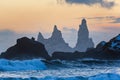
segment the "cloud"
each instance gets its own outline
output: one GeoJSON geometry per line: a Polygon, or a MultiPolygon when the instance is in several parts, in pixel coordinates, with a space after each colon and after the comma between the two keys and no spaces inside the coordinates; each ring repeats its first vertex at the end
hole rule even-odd
{"type": "Polygon", "coordinates": [[[120,18],[117,18],[113,19],[114,20],[110,23],[120,23],[120,18]]]}
{"type": "Polygon", "coordinates": [[[110,20],[115,19],[115,17],[113,16],[106,16],[104,17],[94,17],[88,18],[86,19],[90,19],[103,20],[103,19],[110,20]]]}
{"type": "Polygon", "coordinates": [[[79,17],[74,19],[83,19],[84,18],[92,20],[107,20],[108,22],[106,23],[120,23],[120,17],[112,16],[103,16],[99,17],[79,17]]]}
{"type": "Polygon", "coordinates": [[[103,27],[103,31],[104,30],[108,32],[114,33],[118,33],[118,35],[120,31],[120,27],[108,26],[110,27],[103,27]]]}
{"type": "Polygon", "coordinates": [[[63,31],[73,32],[77,32],[77,30],[72,28],[63,27],[63,31]]]}
{"type": "Polygon", "coordinates": [[[101,7],[108,8],[108,9],[113,7],[115,4],[115,2],[113,1],[99,0],[65,0],[66,3],[73,4],[82,4],[86,5],[91,6],[95,4],[99,4],[101,7]]]}
{"type": "Polygon", "coordinates": [[[0,32],[0,36],[4,35],[2,36],[9,35],[14,35],[16,33],[10,30],[1,30],[0,32]]]}

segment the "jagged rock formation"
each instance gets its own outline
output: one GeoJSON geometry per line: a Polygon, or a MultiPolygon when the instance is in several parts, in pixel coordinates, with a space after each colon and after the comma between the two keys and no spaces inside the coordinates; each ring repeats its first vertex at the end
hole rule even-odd
{"type": "Polygon", "coordinates": [[[86,20],[84,19],[83,18],[81,25],[79,26],[78,37],[77,43],[75,49],[77,51],[84,52],[89,48],[93,48],[94,46],[94,42],[93,44],[92,38],[89,38],[89,32],[87,26],[86,20]]]}
{"type": "Polygon", "coordinates": [[[65,42],[63,38],[62,37],[61,31],[58,30],[56,25],[55,24],[54,29],[52,35],[49,39],[44,39],[44,38],[41,33],[39,33],[37,41],[43,43],[45,46],[48,52],[48,53],[52,54],[52,53],[57,51],[62,52],[71,52],[75,51],[84,52],[89,48],[93,48],[94,46],[94,44],[91,38],[89,38],[89,32],[87,26],[85,18],[84,20],[83,18],[82,23],[80,26],[78,33],[78,38],[77,43],[75,47],[75,48],[68,47],[70,46],[66,43],[65,42]]]}
{"type": "Polygon", "coordinates": [[[16,45],[13,46],[7,49],[7,51],[2,53],[0,56],[0,58],[11,59],[17,59],[21,60],[26,59],[41,58],[50,59],[50,57],[47,52],[43,44],[38,42],[33,39],[35,38],[30,39],[26,37],[24,37],[19,39],[18,38],[16,45]]]}
{"type": "Polygon", "coordinates": [[[49,39],[44,39],[44,38],[41,33],[39,33],[37,41],[43,43],[45,46],[47,50],[50,55],[54,52],[56,51],[65,52],[71,52],[74,50],[70,47],[69,46],[64,40],[62,37],[62,35],[61,31],[58,30],[56,25],[55,24],[54,29],[52,35],[49,39]]]}

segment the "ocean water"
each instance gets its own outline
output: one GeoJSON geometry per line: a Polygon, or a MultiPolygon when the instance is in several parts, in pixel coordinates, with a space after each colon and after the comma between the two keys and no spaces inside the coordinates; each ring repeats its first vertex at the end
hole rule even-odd
{"type": "Polygon", "coordinates": [[[1,59],[0,62],[0,80],[120,80],[120,61],[110,61],[100,60],[88,59],[72,61],[64,61],[56,60],[48,62],[43,62],[39,59],[32,60],[18,61],[12,61],[1,59]]]}

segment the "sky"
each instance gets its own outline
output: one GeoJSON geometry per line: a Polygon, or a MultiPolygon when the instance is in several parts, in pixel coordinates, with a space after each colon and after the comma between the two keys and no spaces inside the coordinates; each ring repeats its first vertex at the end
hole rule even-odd
{"type": "Polygon", "coordinates": [[[119,11],[120,5],[120,0],[0,0],[0,49],[1,47],[0,52],[1,52],[5,50],[10,46],[15,44],[16,39],[21,37],[24,36],[32,37],[33,35],[36,39],[38,32],[42,32],[42,33],[46,39],[47,38],[50,37],[53,30],[54,25],[57,25],[58,27],[62,32],[64,38],[66,42],[68,42],[71,47],[74,47],[76,43],[77,39],[77,32],[82,19],[85,18],[87,21],[88,28],[90,32],[90,37],[93,38],[94,43],[97,44],[101,41],[107,41],[120,33],[120,9],[119,11]]]}

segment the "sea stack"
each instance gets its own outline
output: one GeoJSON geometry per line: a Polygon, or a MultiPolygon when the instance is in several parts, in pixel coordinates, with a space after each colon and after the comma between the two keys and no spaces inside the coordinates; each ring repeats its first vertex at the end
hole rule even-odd
{"type": "Polygon", "coordinates": [[[87,23],[85,19],[83,19],[81,25],[79,26],[78,35],[77,43],[75,49],[75,50],[80,52],[84,52],[89,48],[93,48],[94,46],[94,44],[92,38],[89,38],[89,31],[87,25],[87,23]]]}
{"type": "Polygon", "coordinates": [[[69,46],[64,40],[62,36],[62,34],[60,30],[59,31],[57,27],[55,24],[52,35],[50,38],[46,39],[45,40],[41,33],[39,33],[37,41],[42,43],[46,46],[45,47],[50,55],[52,55],[53,52],[71,52],[74,50],[70,47],[69,46]]]}
{"type": "Polygon", "coordinates": [[[42,58],[49,60],[50,60],[50,55],[49,57],[48,53],[45,48],[43,44],[38,42],[33,39],[35,38],[30,39],[26,37],[21,37],[23,38],[17,39],[16,43],[17,42],[15,45],[7,49],[7,51],[3,52],[0,56],[0,58],[10,59],[19,60],[31,59],[42,58]]]}

